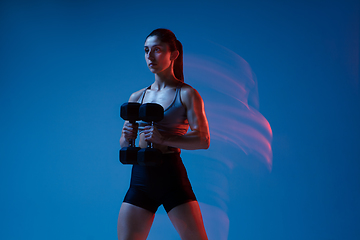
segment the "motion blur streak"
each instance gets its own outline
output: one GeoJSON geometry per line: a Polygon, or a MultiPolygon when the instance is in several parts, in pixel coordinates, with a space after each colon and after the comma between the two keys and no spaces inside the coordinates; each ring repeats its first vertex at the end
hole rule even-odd
{"type": "Polygon", "coordinates": [[[272,150],[271,146],[272,138],[272,131],[269,123],[263,115],[258,111],[259,105],[258,98],[257,83],[256,78],[247,62],[237,54],[223,47],[213,43],[205,41],[203,48],[212,50],[205,53],[193,53],[184,56],[184,65],[187,81],[199,91],[204,100],[206,112],[208,118],[212,142],[209,151],[211,155],[212,149],[218,151],[220,146],[213,146],[214,144],[221,145],[222,152],[221,157],[231,169],[235,161],[241,161],[240,157],[229,162],[227,158],[227,153],[241,150],[247,155],[253,155],[258,160],[264,163],[270,172],[272,168],[272,150]],[[221,56],[216,58],[212,56],[221,56]]]}

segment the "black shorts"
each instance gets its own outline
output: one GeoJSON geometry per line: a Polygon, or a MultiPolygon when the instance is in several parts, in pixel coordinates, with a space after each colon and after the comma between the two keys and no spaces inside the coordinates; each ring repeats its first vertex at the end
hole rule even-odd
{"type": "Polygon", "coordinates": [[[131,178],[130,187],[124,199],[124,202],[140,207],[155,213],[160,205],[163,205],[167,213],[168,212],[175,207],[187,202],[196,201],[196,198],[194,194],[183,163],[179,153],[163,154],[163,163],[158,166],[147,166],[133,165],[131,178]]]}

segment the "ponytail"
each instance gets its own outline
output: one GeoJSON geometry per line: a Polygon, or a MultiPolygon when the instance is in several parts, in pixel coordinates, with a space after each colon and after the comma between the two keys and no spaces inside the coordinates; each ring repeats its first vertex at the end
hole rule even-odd
{"type": "Polygon", "coordinates": [[[178,50],[179,54],[177,58],[175,60],[173,65],[173,69],[175,77],[181,81],[184,82],[183,67],[183,50],[182,45],[180,41],[176,39],[175,41],[176,43],[176,50],[178,50]]]}

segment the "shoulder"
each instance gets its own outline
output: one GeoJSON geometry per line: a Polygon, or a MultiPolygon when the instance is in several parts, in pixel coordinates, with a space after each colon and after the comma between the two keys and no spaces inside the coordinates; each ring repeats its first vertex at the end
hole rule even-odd
{"type": "Polygon", "coordinates": [[[181,98],[184,104],[188,106],[188,104],[192,104],[194,100],[195,101],[202,101],[202,99],[200,95],[196,89],[189,85],[185,83],[184,82],[181,88],[181,98]]]}
{"type": "Polygon", "coordinates": [[[195,94],[197,93],[196,89],[189,85],[190,84],[183,83],[181,87],[181,96],[184,97],[191,97],[195,94]]]}
{"type": "Polygon", "coordinates": [[[131,94],[130,99],[129,97],[129,102],[136,102],[138,101],[145,90],[147,88],[142,88],[144,89],[141,89],[131,94]]]}

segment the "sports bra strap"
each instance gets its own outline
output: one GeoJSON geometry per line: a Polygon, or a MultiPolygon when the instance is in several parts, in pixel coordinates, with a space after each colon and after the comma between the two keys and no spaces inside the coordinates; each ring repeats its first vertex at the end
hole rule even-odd
{"type": "MultiPolygon", "coordinates": [[[[175,99],[178,97],[179,97],[181,103],[180,93],[179,95],[180,91],[181,87],[182,87],[182,83],[181,83],[179,84],[178,84],[176,88],[175,96],[174,100],[175,99]]],[[[143,99],[144,101],[145,94],[148,89],[151,89],[151,84],[149,87],[145,88],[142,94],[140,104],[143,104],[143,99]]]]}

